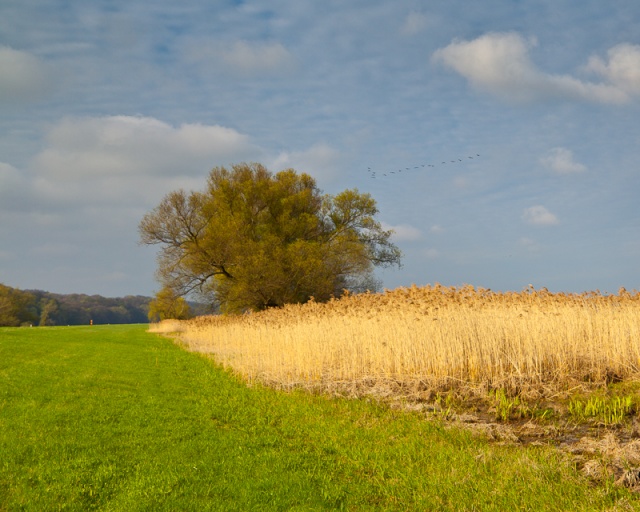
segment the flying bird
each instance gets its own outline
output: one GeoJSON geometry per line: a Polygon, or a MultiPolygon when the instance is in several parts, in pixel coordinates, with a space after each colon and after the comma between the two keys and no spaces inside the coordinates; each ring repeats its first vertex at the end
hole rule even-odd
{"type": "MultiPolygon", "coordinates": [[[[385,173],[382,173],[382,176],[387,176],[390,174],[402,173],[403,171],[407,171],[414,170],[426,167],[435,168],[437,164],[431,163],[425,163],[411,167],[400,168],[394,171],[389,170],[385,173]]],[[[451,160],[447,161],[442,161],[440,165],[444,165],[448,163],[456,164],[465,161],[461,158],[451,160]]],[[[370,174],[370,178],[376,178],[376,171],[372,170],[370,165],[367,170],[370,174]]],[[[467,159],[473,159],[482,156],[476,152],[475,157],[472,155],[467,155],[467,159]]]]}

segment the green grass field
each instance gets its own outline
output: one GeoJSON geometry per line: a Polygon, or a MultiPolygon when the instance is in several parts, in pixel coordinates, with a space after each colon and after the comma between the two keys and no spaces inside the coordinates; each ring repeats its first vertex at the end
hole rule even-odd
{"type": "Polygon", "coordinates": [[[167,339],[145,332],[146,326],[73,327],[0,329],[0,511],[29,510],[197,511],[310,510],[536,510],[640,510],[637,498],[612,485],[593,487],[554,448],[499,446],[424,420],[416,414],[396,411],[375,403],[324,398],[300,392],[284,393],[262,388],[249,388],[202,356],[182,350],[167,339]]]}

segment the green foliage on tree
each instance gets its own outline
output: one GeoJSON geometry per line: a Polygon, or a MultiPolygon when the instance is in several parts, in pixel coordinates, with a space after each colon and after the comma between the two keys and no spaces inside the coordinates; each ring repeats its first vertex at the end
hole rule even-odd
{"type": "Polygon", "coordinates": [[[39,302],[40,308],[40,318],[39,325],[42,326],[55,325],[55,320],[51,317],[58,309],[58,304],[56,300],[52,298],[44,298],[39,302]]]}
{"type": "Polygon", "coordinates": [[[185,320],[192,316],[190,306],[184,298],[176,294],[171,288],[165,287],[157,292],[155,298],[149,302],[149,308],[148,317],[150,322],[157,322],[161,320],[170,319],[185,320]]]}
{"type": "Polygon", "coordinates": [[[259,164],[238,164],[230,170],[220,166],[211,170],[205,191],[187,193],[181,190],[168,194],[155,209],[145,215],[139,226],[141,243],[161,245],[157,275],[163,286],[181,297],[195,291],[218,303],[223,312],[238,312],[305,302],[312,297],[321,302],[346,290],[360,290],[365,286],[374,287],[373,270],[375,266],[400,265],[401,252],[390,240],[392,232],[384,230],[374,216],[378,213],[375,201],[369,194],[346,190],[334,196],[322,194],[311,176],[290,169],[273,174],[259,164]]]}
{"type": "Polygon", "coordinates": [[[37,320],[38,316],[36,312],[36,301],[33,294],[26,292],[0,284],[0,326],[9,326],[32,325],[37,320]]]}

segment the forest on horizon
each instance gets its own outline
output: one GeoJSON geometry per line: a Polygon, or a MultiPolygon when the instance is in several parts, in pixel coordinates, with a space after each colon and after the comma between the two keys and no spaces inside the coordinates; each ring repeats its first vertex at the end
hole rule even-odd
{"type": "Polygon", "coordinates": [[[39,290],[21,290],[0,284],[0,326],[43,326],[66,325],[115,324],[148,323],[149,303],[153,298],[139,295],[114,298],[109,298],[98,295],[74,294],[60,294],[39,290]]]}

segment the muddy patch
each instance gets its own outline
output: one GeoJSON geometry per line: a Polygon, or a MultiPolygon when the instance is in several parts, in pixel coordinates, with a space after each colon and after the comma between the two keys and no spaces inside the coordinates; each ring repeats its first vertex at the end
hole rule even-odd
{"type": "Polygon", "coordinates": [[[438,404],[395,402],[390,405],[395,408],[417,412],[432,420],[442,421],[447,425],[468,430],[481,437],[495,443],[526,446],[552,446],[564,453],[581,472],[594,482],[601,484],[612,480],[617,484],[640,494],[640,420],[637,415],[618,425],[606,426],[594,422],[577,424],[567,420],[543,421],[528,419],[497,421],[495,411],[488,407],[483,408],[476,406],[472,412],[453,412],[449,409],[445,409],[438,404]]]}

